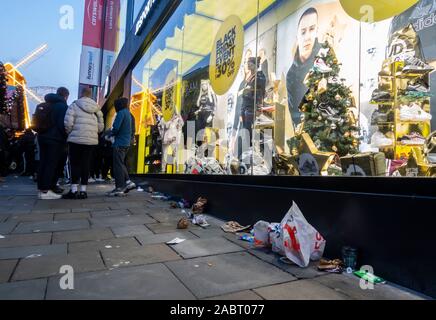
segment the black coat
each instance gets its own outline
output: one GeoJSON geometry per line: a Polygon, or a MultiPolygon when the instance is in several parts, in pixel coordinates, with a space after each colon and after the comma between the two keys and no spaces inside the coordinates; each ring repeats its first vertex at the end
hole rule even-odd
{"type": "Polygon", "coordinates": [[[38,138],[40,143],[53,144],[66,144],[67,135],[65,129],[64,124],[64,120],[65,116],[68,106],[65,100],[62,96],[55,94],[49,94],[45,96],[46,103],[52,104],[52,110],[51,114],[53,126],[46,132],[42,134],[39,134],[38,138]]]}
{"type": "Polygon", "coordinates": [[[321,47],[317,39],[311,55],[303,64],[300,60],[299,55],[299,50],[297,50],[293,63],[287,74],[286,81],[288,97],[288,105],[293,121],[296,126],[300,122],[300,113],[299,107],[309,88],[304,84],[304,80],[307,74],[311,69],[314,65],[315,59],[321,47]]]}

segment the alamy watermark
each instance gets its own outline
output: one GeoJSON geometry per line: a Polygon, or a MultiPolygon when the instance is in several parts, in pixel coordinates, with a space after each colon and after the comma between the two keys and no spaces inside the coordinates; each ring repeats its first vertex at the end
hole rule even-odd
{"type": "Polygon", "coordinates": [[[74,21],[75,20],[74,9],[71,5],[64,5],[59,8],[59,13],[61,16],[59,22],[59,26],[61,30],[73,30],[75,26],[74,21]]]}
{"type": "Polygon", "coordinates": [[[62,265],[60,269],[59,273],[64,275],[60,278],[59,285],[62,290],[74,290],[74,270],[72,266],[68,265],[62,265]]]}

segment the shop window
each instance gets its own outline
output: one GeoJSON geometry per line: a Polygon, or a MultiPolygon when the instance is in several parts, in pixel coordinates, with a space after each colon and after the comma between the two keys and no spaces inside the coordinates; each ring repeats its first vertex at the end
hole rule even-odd
{"type": "MultiPolygon", "coordinates": [[[[435,54],[433,26],[426,23],[436,10],[429,0],[422,0],[405,11],[374,13],[375,21],[369,22],[361,21],[340,1],[249,0],[245,1],[184,0],[153,42],[134,72],[132,105],[142,105],[135,117],[148,120],[140,123],[148,132],[140,142],[155,153],[154,167],[138,166],[138,173],[150,172],[200,174],[336,176],[432,176],[436,174],[434,130],[436,113],[433,99],[435,54]]],[[[145,150],[138,157],[146,159],[145,150]]]]}

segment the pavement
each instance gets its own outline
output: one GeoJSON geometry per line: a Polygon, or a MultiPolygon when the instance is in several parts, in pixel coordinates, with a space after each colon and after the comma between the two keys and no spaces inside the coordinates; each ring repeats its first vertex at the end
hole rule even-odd
{"type": "Polygon", "coordinates": [[[220,226],[225,222],[206,214],[209,225],[206,229],[191,224],[187,230],[177,230],[177,222],[183,215],[180,209],[171,209],[169,203],[152,199],[149,193],[134,191],[124,198],[106,198],[105,193],[114,187],[107,184],[94,184],[89,187],[89,200],[37,201],[35,184],[27,178],[9,177],[6,183],[0,184],[0,300],[11,299],[28,300],[105,299],[176,300],[195,300],[199,299],[226,300],[369,300],[395,299],[406,300],[427,299],[423,295],[392,284],[376,285],[373,290],[360,289],[360,279],[350,274],[331,274],[318,271],[314,262],[307,269],[281,262],[278,256],[267,249],[255,247],[250,243],[239,240],[237,235],[222,232],[220,226]],[[71,266],[74,273],[73,280],[66,280],[62,266],[71,266]],[[178,237],[186,240],[178,245],[167,245],[166,242],[178,237]],[[66,282],[75,289],[61,289],[66,282]]]}

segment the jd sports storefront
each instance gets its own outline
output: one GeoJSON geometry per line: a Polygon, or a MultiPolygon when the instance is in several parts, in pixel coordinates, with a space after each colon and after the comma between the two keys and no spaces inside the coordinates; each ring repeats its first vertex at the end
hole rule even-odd
{"type": "Polygon", "coordinates": [[[436,128],[436,74],[433,70],[436,65],[436,2],[432,0],[409,1],[287,0],[188,0],[178,1],[146,0],[107,80],[106,97],[100,97],[106,109],[108,128],[114,116],[113,100],[121,96],[131,97],[131,111],[135,118],[137,141],[130,160],[130,170],[154,186],[157,190],[193,199],[201,195],[210,200],[210,212],[222,218],[251,224],[259,220],[280,221],[294,200],[307,218],[327,239],[326,256],[338,258],[342,246],[349,245],[359,248],[359,264],[371,265],[378,276],[436,297],[436,278],[433,273],[436,257],[434,230],[436,197],[436,138],[432,133],[436,128]]]}

